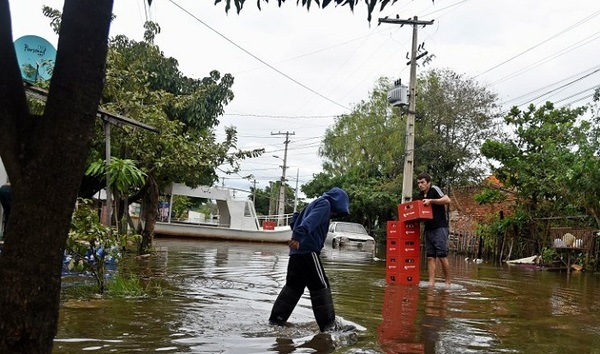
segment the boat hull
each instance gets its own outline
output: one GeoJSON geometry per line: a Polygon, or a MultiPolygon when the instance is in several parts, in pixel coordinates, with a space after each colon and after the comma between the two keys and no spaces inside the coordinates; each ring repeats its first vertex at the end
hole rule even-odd
{"type": "Polygon", "coordinates": [[[177,223],[156,222],[154,232],[157,237],[184,237],[204,239],[217,239],[237,241],[262,242],[279,243],[287,243],[290,239],[292,234],[291,229],[275,230],[249,230],[233,229],[224,227],[205,225],[177,223]]]}

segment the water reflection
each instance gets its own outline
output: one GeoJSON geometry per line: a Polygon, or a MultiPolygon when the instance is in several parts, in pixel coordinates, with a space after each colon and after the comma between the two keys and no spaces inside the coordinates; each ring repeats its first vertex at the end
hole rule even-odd
{"type": "MultiPolygon", "coordinates": [[[[385,281],[385,255],[364,252],[326,249],[321,256],[330,280],[337,315],[364,328],[352,334],[319,334],[312,312],[308,292],[301,298],[286,327],[270,326],[267,320],[272,304],[285,280],[288,258],[286,245],[158,239],[159,252],[152,258],[139,260],[128,267],[150,279],[161,279],[162,297],[138,299],[113,299],[65,303],[61,308],[54,353],[108,352],[227,353],[487,353],[503,352],[524,353],[593,353],[600,345],[600,284],[596,274],[543,272],[524,268],[468,263],[461,257],[451,258],[453,285],[449,290],[442,287],[429,288],[423,280],[419,286],[387,285],[385,281]]],[[[422,275],[426,273],[425,264],[421,264],[422,275]]]]}
{"type": "Polygon", "coordinates": [[[386,287],[384,291],[384,297],[382,311],[382,321],[378,329],[379,342],[383,351],[386,353],[424,353],[424,345],[418,341],[416,329],[417,317],[417,311],[419,295],[419,287],[416,285],[398,285],[394,284],[386,287]]]}

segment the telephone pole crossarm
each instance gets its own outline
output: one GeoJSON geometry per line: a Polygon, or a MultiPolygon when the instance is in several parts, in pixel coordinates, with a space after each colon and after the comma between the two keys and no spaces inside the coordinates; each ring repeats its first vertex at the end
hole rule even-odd
{"type": "Polygon", "coordinates": [[[419,20],[415,16],[414,19],[403,20],[399,19],[383,18],[379,18],[378,22],[379,24],[384,23],[396,24],[403,25],[432,25],[434,22],[434,20],[425,21],[419,20]]]}

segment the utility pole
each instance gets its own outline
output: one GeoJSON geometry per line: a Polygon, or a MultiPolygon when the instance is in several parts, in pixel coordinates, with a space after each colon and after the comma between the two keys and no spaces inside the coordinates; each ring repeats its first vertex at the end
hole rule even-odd
{"type": "Polygon", "coordinates": [[[299,169],[297,169],[296,185],[295,192],[294,208],[293,210],[294,214],[297,210],[298,202],[298,192],[299,174],[299,169]]]}
{"type": "Polygon", "coordinates": [[[271,132],[271,135],[285,135],[285,143],[284,154],[282,170],[282,174],[281,181],[279,189],[278,208],[278,226],[283,226],[283,220],[285,201],[285,183],[286,179],[287,157],[287,153],[289,141],[289,135],[295,135],[295,132],[290,133],[288,130],[284,133],[280,132],[275,133],[271,132]]]}
{"type": "Polygon", "coordinates": [[[415,18],[406,20],[383,18],[379,18],[379,24],[386,23],[398,24],[402,26],[406,24],[413,26],[411,58],[409,63],[410,67],[409,100],[407,122],[403,176],[402,203],[410,202],[412,200],[413,182],[414,158],[414,130],[416,111],[416,64],[417,60],[428,54],[427,52],[417,55],[417,35],[418,26],[432,25],[434,21],[419,21],[417,16],[413,16],[415,18]]]}

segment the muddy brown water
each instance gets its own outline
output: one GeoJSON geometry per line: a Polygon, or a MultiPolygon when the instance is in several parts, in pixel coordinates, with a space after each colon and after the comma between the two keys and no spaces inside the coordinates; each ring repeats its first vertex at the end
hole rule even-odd
{"type": "MultiPolygon", "coordinates": [[[[147,276],[161,280],[161,296],[139,299],[107,299],[94,301],[65,303],[60,310],[59,327],[53,353],[367,353],[600,353],[600,276],[596,274],[541,271],[522,267],[468,262],[462,257],[451,257],[453,284],[449,290],[440,285],[429,289],[423,277],[419,286],[390,286],[385,283],[385,255],[378,249],[374,257],[368,252],[324,249],[322,257],[330,281],[337,313],[344,321],[356,324],[358,331],[320,335],[313,317],[307,290],[285,327],[271,326],[267,321],[272,304],[284,282],[288,258],[286,245],[169,239],[157,239],[155,244],[165,250],[147,263],[147,276]]],[[[425,264],[421,262],[421,277],[426,275],[425,264]]]]}

